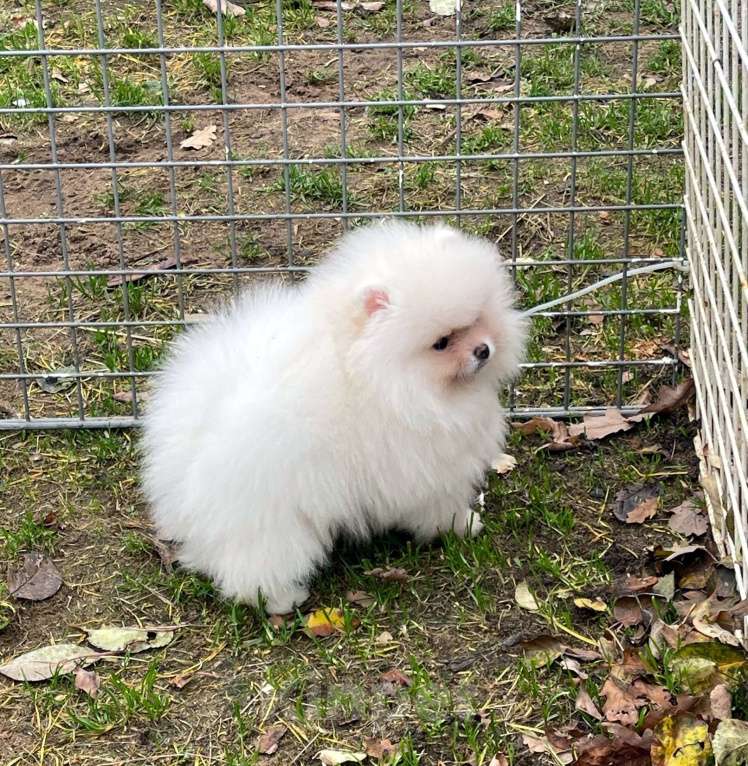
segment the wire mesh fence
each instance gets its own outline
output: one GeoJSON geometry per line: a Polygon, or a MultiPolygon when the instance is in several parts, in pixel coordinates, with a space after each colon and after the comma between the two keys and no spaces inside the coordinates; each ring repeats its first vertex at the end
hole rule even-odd
{"type": "MultiPolygon", "coordinates": [[[[198,0],[73,3],[26,0],[0,15],[0,133],[0,427],[106,427],[136,424],[146,383],[171,336],[227,295],[254,279],[301,276],[344,229],[386,215],[446,221],[495,240],[510,263],[525,307],[549,301],[623,269],[684,258],[681,72],[677,8],[668,0],[602,0],[554,4],[491,2],[439,15],[423,0],[386,0],[382,2],[291,0],[251,3],[243,15],[212,13],[198,0]]],[[[652,382],[675,374],[683,305],[683,274],[666,271],[628,278],[536,316],[524,375],[508,398],[514,413],[568,415],[612,405],[631,407],[652,382]]]]}
{"type": "Polygon", "coordinates": [[[683,21],[685,114],[687,127],[685,147],[688,248],[694,293],[691,302],[693,363],[701,422],[700,462],[715,537],[723,553],[736,563],[738,585],[743,598],[748,594],[744,564],[748,548],[748,349],[748,134],[746,112],[748,101],[748,7],[740,2],[685,0],[683,21]]]}

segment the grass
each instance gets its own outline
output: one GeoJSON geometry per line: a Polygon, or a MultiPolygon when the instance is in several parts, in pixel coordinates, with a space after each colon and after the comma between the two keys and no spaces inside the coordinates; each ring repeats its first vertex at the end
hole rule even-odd
{"type": "MultiPolygon", "coordinates": [[[[447,536],[441,544],[418,547],[395,533],[364,546],[342,545],[314,584],[315,604],[342,608],[347,628],[337,636],[313,640],[302,634],[300,616],[278,630],[254,609],[221,600],[210,581],[184,570],[163,571],[142,528],[147,519],[136,495],[135,433],[93,432],[4,436],[0,441],[13,509],[33,505],[40,490],[46,497],[65,492],[71,521],[56,527],[54,549],[69,586],[42,611],[26,612],[22,643],[13,619],[0,637],[3,655],[64,635],[55,606],[64,603],[69,626],[113,623],[179,624],[176,642],[152,656],[115,657],[95,665],[102,687],[95,701],[74,689],[71,677],[59,677],[46,684],[8,686],[4,705],[8,721],[39,721],[26,747],[36,753],[46,725],[49,754],[73,763],[94,735],[100,756],[121,749],[136,730],[148,729],[147,756],[177,766],[183,753],[210,754],[221,763],[255,763],[257,735],[280,721],[292,728],[281,743],[281,757],[289,762],[306,748],[357,749],[372,732],[399,744],[396,763],[461,762],[475,754],[480,764],[498,752],[521,759],[517,732],[558,726],[572,714],[577,682],[570,670],[527,662],[513,649],[497,651],[497,643],[514,634],[529,638],[565,627],[594,638],[605,633],[604,618],[581,619],[570,600],[577,595],[610,598],[613,581],[637,566],[635,553],[660,537],[650,529],[611,531],[610,506],[594,495],[601,486],[613,493],[632,478],[663,481],[664,502],[678,502],[688,490],[681,477],[689,459],[689,424],[662,421],[593,448],[561,454],[537,451],[538,441],[512,433],[509,448],[523,468],[488,481],[484,534],[468,540],[447,536]],[[520,611],[513,601],[514,583],[526,578],[542,609],[535,615],[520,611]],[[374,567],[404,567],[410,578],[402,584],[365,574],[374,567]],[[379,675],[395,667],[408,676],[409,685],[383,691],[379,675]],[[345,590],[366,590],[374,601],[369,607],[354,607],[344,599],[345,590]],[[670,458],[641,452],[641,443],[663,443],[670,458]],[[191,678],[184,689],[173,684],[181,677],[191,678]]],[[[10,560],[26,547],[48,546],[36,525],[13,513],[9,527],[18,540],[10,560]]],[[[591,664],[586,688],[595,699],[605,670],[591,664]]],[[[661,673],[668,688],[678,689],[665,661],[661,673]]]]}
{"type": "MultiPolygon", "coordinates": [[[[324,167],[318,170],[313,170],[297,165],[289,165],[288,181],[293,200],[301,202],[317,201],[336,206],[342,205],[343,191],[339,173],[335,167],[324,167]]],[[[275,188],[281,189],[285,187],[285,180],[281,179],[275,188]]]]}
{"type": "MultiPolygon", "coordinates": [[[[692,490],[689,424],[662,421],[588,449],[555,455],[539,449],[542,440],[511,435],[509,448],[522,466],[507,476],[488,478],[484,534],[469,541],[449,535],[438,545],[420,547],[396,532],[362,545],[341,544],[313,584],[313,606],[340,607],[347,627],[340,635],[314,641],[303,634],[301,613],[279,628],[254,609],[223,601],[210,580],[180,568],[166,572],[154,551],[137,485],[136,433],[106,432],[0,435],[1,490],[7,511],[0,524],[0,557],[6,565],[30,549],[53,554],[65,577],[65,590],[44,604],[14,603],[0,584],[0,654],[3,658],[51,640],[82,640],[77,627],[106,624],[180,624],[175,643],[157,654],[108,659],[97,664],[103,693],[91,701],[63,677],[43,686],[6,686],[3,708],[18,754],[72,765],[95,753],[102,760],[126,757],[136,742],[138,756],[168,766],[205,760],[241,766],[262,761],[255,748],[258,734],[280,721],[291,728],[279,747],[278,763],[304,762],[324,747],[359,750],[366,735],[388,737],[399,746],[393,765],[472,762],[484,766],[500,751],[513,765],[528,762],[518,731],[540,733],[570,717],[577,679],[562,667],[527,664],[508,641],[573,630],[594,640],[605,632],[604,619],[579,613],[574,596],[610,598],[616,580],[642,563],[635,555],[662,538],[650,529],[620,529],[610,516],[610,499],[620,488],[643,481],[663,482],[665,501],[674,505],[692,490]],[[542,609],[529,615],[514,604],[514,586],[526,578],[542,609]],[[380,675],[394,666],[409,676],[412,685],[384,693],[380,675]],[[388,582],[366,573],[376,567],[403,567],[408,581],[388,582]],[[374,602],[361,608],[345,600],[347,590],[367,591],[374,602]],[[646,455],[641,446],[656,444],[664,450],[646,455]],[[173,684],[180,675],[191,679],[183,689],[173,684]]],[[[23,320],[66,321],[71,303],[75,317],[118,323],[128,316],[144,326],[79,329],[78,346],[87,369],[151,371],[176,330],[156,323],[205,310],[231,292],[231,276],[163,274],[112,288],[104,275],[45,280],[38,293],[22,293],[23,320]]],[[[542,214],[462,216],[465,228],[495,240],[503,252],[542,262],[516,270],[523,306],[544,302],[617,270],[598,261],[623,254],[625,226],[630,255],[671,257],[679,253],[679,210],[576,214],[573,249],[569,249],[569,215],[542,214]],[[585,261],[573,268],[543,263],[567,258],[585,261]]],[[[399,206],[398,149],[400,114],[404,152],[429,159],[404,164],[405,205],[413,210],[452,208],[457,180],[454,164],[435,159],[455,146],[454,110],[375,104],[345,110],[348,158],[393,157],[387,165],[348,164],[348,201],[355,210],[389,210],[399,206]]],[[[340,168],[303,160],[341,157],[338,110],[331,107],[315,118],[289,107],[289,181],[292,205],[312,213],[341,210],[343,191],[340,168]]],[[[112,103],[144,110],[114,115],[119,160],[166,159],[164,123],[151,107],[162,103],[158,56],[109,56],[112,103]]],[[[536,318],[529,350],[530,361],[563,361],[568,327],[572,357],[596,360],[618,357],[622,321],[536,318]]],[[[520,70],[523,96],[570,95],[576,83],[573,45],[523,46],[520,70]]],[[[519,152],[565,152],[572,147],[573,106],[567,103],[533,102],[520,107],[519,152]]],[[[223,85],[218,55],[197,51],[168,57],[167,76],[173,103],[215,103],[223,85]]],[[[462,48],[463,95],[490,100],[512,94],[514,50],[488,46],[462,48]]],[[[343,53],[346,99],[397,100],[397,62],[393,50],[343,53]]],[[[576,148],[587,152],[628,147],[630,100],[580,101],[576,148]]],[[[444,100],[455,95],[455,49],[409,50],[404,58],[404,98],[444,100]]],[[[462,109],[462,154],[500,154],[513,151],[514,106],[491,103],[462,109]]],[[[334,102],[338,95],[338,60],[334,50],[286,53],[287,98],[334,102]]],[[[228,96],[237,102],[277,101],[278,53],[250,52],[226,56],[228,96]]],[[[570,205],[571,161],[540,159],[517,162],[519,207],[570,205]]],[[[625,204],[630,174],[626,157],[596,157],[576,162],[576,202],[582,205],[625,204]]],[[[277,110],[230,111],[233,157],[259,160],[284,156],[277,110]]],[[[580,88],[584,93],[628,93],[631,55],[614,46],[583,45],[578,52],[580,88]]],[[[512,207],[513,162],[461,162],[463,208],[512,207]]],[[[55,56],[52,96],[59,105],[103,102],[101,64],[97,58],[55,56]]],[[[668,99],[644,98],[635,102],[633,144],[637,148],[677,147],[682,129],[680,105],[668,99]]],[[[172,208],[164,177],[131,167],[118,172],[117,193],[123,215],[158,218],[172,208]]],[[[662,157],[632,161],[631,199],[638,204],[679,201],[683,182],[681,160],[662,157]]],[[[211,46],[217,42],[216,18],[200,0],[176,0],[163,8],[166,45],[211,46]]],[[[273,267],[286,262],[286,220],[236,223],[238,265],[273,267]]],[[[218,167],[176,169],[178,210],[187,214],[226,211],[226,173],[218,167]]],[[[285,209],[285,177],[260,163],[234,173],[237,211],[280,213],[285,209]]],[[[110,172],[62,177],[68,213],[88,219],[115,211],[110,172]]],[[[114,268],[119,255],[113,231],[88,223],[66,229],[73,269],[114,268]]],[[[336,40],[335,14],[304,0],[283,0],[284,36],[290,44],[336,40]]],[[[39,62],[0,56],[0,104],[46,104],[39,62]]],[[[175,228],[184,256],[213,267],[231,263],[225,228],[221,224],[180,222],[175,228]]],[[[172,225],[141,221],[123,226],[126,262],[154,265],[173,255],[172,225]]],[[[100,117],[58,118],[58,144],[70,160],[107,160],[100,117]]],[[[273,45],[278,39],[273,1],[245,4],[246,16],[222,19],[229,45],[273,45]]],[[[640,89],[673,90],[680,76],[680,51],[672,40],[640,46],[640,89]]],[[[105,20],[108,45],[151,48],[158,37],[152,10],[131,7],[105,20]]],[[[23,335],[28,370],[53,370],[73,363],[68,332],[36,330],[23,335]]],[[[396,32],[394,0],[377,12],[344,11],[343,40],[354,43],[392,39],[396,32]]],[[[43,160],[46,116],[0,116],[0,126],[15,136],[10,162],[43,160]]],[[[90,378],[81,384],[88,415],[129,415],[129,380],[90,378]]],[[[339,222],[312,218],[292,221],[295,263],[312,263],[340,231],[339,222]]],[[[567,381],[563,369],[534,369],[516,391],[520,407],[562,404],[567,381]]],[[[640,347],[672,338],[674,317],[635,314],[626,318],[624,346],[628,358],[650,355],[640,347]]],[[[618,370],[578,369],[568,376],[572,400],[579,405],[614,401],[618,370]]],[[[504,3],[463,13],[463,36],[513,37],[514,5],[504,3]]],[[[664,272],[628,282],[628,306],[671,306],[676,298],[674,275],[664,272]]],[[[97,46],[94,13],[86,8],[45,30],[54,46],[97,46]]],[[[9,171],[5,202],[12,214],[53,200],[53,192],[9,171]]],[[[626,33],[631,0],[584,11],[585,33],[626,33]]],[[[13,227],[12,254],[22,268],[60,265],[24,227],[13,227]]],[[[44,395],[31,385],[32,409],[36,415],[76,414],[76,390],[44,395]]],[[[176,160],[193,159],[177,143],[205,121],[201,112],[181,111],[171,115],[176,160]]],[[[673,5],[659,0],[641,0],[643,30],[666,28],[675,19],[673,5]]],[[[405,1],[403,32],[408,40],[441,35],[422,26],[424,8],[405,1]]],[[[36,47],[36,28],[29,23],[0,34],[0,49],[36,47]]],[[[616,310],[625,304],[616,284],[573,306],[616,310]]],[[[665,379],[649,368],[637,368],[624,385],[624,398],[665,379]]],[[[600,672],[593,667],[585,687],[599,702],[600,672]]],[[[661,682],[675,691],[679,682],[664,661],[661,682]]],[[[0,349],[3,366],[16,370],[15,350],[0,349]]],[[[18,390],[4,387],[0,399],[17,406],[18,390]]],[[[541,12],[532,14],[533,33],[546,34],[541,12]]],[[[203,155],[212,161],[224,156],[218,143],[203,155]]],[[[735,710],[748,708],[738,693],[735,710]]]]}

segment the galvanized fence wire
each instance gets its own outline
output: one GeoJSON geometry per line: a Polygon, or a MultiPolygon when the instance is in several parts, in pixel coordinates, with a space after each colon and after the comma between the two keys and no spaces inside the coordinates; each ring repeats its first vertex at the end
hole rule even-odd
{"type": "MultiPolygon", "coordinates": [[[[678,40],[677,30],[642,32],[640,0],[634,0],[630,34],[585,34],[585,4],[577,0],[568,32],[552,36],[525,32],[523,4],[517,1],[513,32],[503,39],[467,36],[459,3],[447,39],[409,39],[401,0],[395,0],[395,25],[390,39],[351,42],[347,33],[349,20],[339,0],[334,13],[334,36],[323,42],[295,42],[286,34],[284,2],[275,0],[273,44],[233,44],[227,41],[225,17],[215,14],[215,45],[169,46],[162,0],[155,0],[155,45],[108,46],[106,5],[95,0],[95,46],[49,46],[43,0],[34,0],[36,47],[0,47],[0,66],[22,61],[41,74],[43,103],[29,103],[24,97],[0,103],[0,119],[47,119],[42,132],[48,157],[0,156],[0,231],[4,264],[0,269],[0,284],[8,301],[0,309],[0,404],[0,429],[129,426],[138,422],[142,384],[154,371],[137,358],[138,345],[160,328],[181,328],[194,320],[188,280],[229,277],[235,289],[246,276],[303,274],[309,266],[296,227],[332,223],[341,229],[384,216],[448,219],[459,226],[501,221],[501,231],[492,230],[517,278],[535,269],[556,270],[563,295],[600,275],[668,259],[676,266],[683,262],[683,242],[668,254],[634,246],[633,217],[683,211],[679,199],[637,199],[637,162],[680,158],[683,150],[669,142],[640,142],[637,138],[642,104],[681,99],[678,89],[643,87],[640,74],[642,46],[678,40]],[[149,278],[172,280],[176,312],[167,318],[141,317],[132,305],[131,281],[149,270],[127,236],[133,227],[159,226],[164,250],[174,259],[168,270],[149,278]],[[101,84],[99,103],[58,103],[51,83],[58,57],[76,57],[98,61],[101,84]],[[180,102],[174,95],[169,66],[181,54],[217,56],[219,67],[212,101],[180,102]],[[113,97],[112,63],[119,57],[158,60],[158,99],[148,104],[124,103],[113,97]],[[338,69],[334,97],[296,97],[288,88],[289,61],[295,56],[327,52],[338,69]],[[572,50],[570,88],[564,93],[529,93],[522,75],[527,61],[549,47],[572,50]],[[355,94],[347,67],[351,55],[379,51],[395,55],[395,79],[390,93],[363,98],[355,94]],[[610,91],[586,88],[581,64],[585,51],[604,44],[622,47],[630,58],[627,82],[610,91]],[[571,110],[569,141],[563,148],[524,147],[525,109],[558,104],[571,110]],[[230,62],[247,56],[265,56],[277,63],[274,94],[266,99],[235,99],[230,91],[230,62]],[[416,55],[447,54],[454,55],[454,83],[450,95],[412,94],[407,86],[407,65],[416,55]],[[336,110],[338,125],[337,152],[299,151],[290,138],[295,113],[336,110]],[[306,168],[331,168],[340,180],[340,198],[334,209],[299,209],[295,203],[293,173],[306,168]],[[511,85],[497,93],[475,94],[466,83],[467,57],[475,50],[511,53],[511,85]],[[391,146],[363,153],[352,153],[351,121],[373,107],[393,109],[397,121],[391,146]],[[180,120],[219,114],[222,151],[219,157],[183,156],[175,145],[180,120]],[[625,104],[624,141],[587,149],[580,141],[583,109],[625,104]],[[510,146],[474,150],[467,144],[469,109],[506,109],[512,126],[510,146]],[[253,113],[278,115],[279,150],[242,157],[233,138],[238,120],[253,113]],[[109,210],[90,213],[69,212],[66,173],[108,172],[109,210]],[[451,205],[412,205],[407,172],[420,166],[450,168],[454,179],[451,205]],[[167,201],[161,210],[128,212],[122,184],[125,174],[160,170],[166,174],[167,201]],[[454,119],[450,150],[444,142],[428,151],[411,149],[407,123],[414,110],[442,109],[454,119]],[[70,157],[58,138],[61,120],[101,117],[104,158],[70,157]],[[222,211],[206,206],[187,212],[180,207],[181,173],[197,169],[223,174],[222,211]],[[238,173],[270,168],[280,173],[280,204],[247,211],[238,204],[238,173]],[[152,159],[123,157],[119,144],[120,122],[148,116],[163,132],[163,146],[152,159]],[[284,253],[269,264],[247,266],[241,255],[242,226],[283,226],[284,253]],[[191,266],[184,227],[198,224],[224,227],[228,242],[226,261],[191,266]],[[604,161],[623,162],[623,191],[620,198],[585,201],[583,167],[604,161]],[[524,169],[531,163],[568,163],[561,195],[530,200],[522,191],[524,169]],[[396,167],[394,199],[353,205],[352,176],[362,170],[396,167]],[[586,225],[592,216],[621,217],[619,238],[592,262],[578,255],[586,225]],[[113,229],[113,253],[107,262],[88,265],[80,258],[72,232],[79,226],[113,229]],[[503,200],[467,198],[466,179],[488,163],[507,168],[508,195],[503,200]],[[74,297],[86,279],[111,280],[108,297],[119,293],[120,312],[115,317],[81,309],[74,297]],[[566,230],[551,257],[524,243],[521,234],[528,221],[565,219],[566,230]],[[37,264],[17,242],[27,231],[52,227],[57,230],[59,260],[37,264]],[[42,176],[53,178],[49,208],[42,214],[11,201],[10,189],[42,176]],[[63,364],[34,359],[33,332],[64,341],[63,364]],[[28,283],[61,290],[55,315],[33,311],[28,283]],[[113,362],[89,346],[92,332],[105,348],[110,332],[125,349],[113,362]],[[49,379],[72,386],[51,404],[38,381],[49,379]],[[109,410],[93,400],[107,383],[109,410]]],[[[650,375],[675,375],[676,359],[663,353],[632,351],[630,321],[645,318],[668,319],[674,345],[680,343],[683,275],[674,269],[665,294],[632,298],[625,273],[616,301],[598,305],[571,303],[537,314],[556,333],[552,355],[538,338],[539,351],[524,364],[530,375],[552,374],[547,391],[534,397],[520,384],[508,396],[514,414],[574,415],[613,404],[627,409],[639,369],[650,375]],[[617,341],[603,354],[579,353],[575,323],[592,317],[618,322],[617,341]],[[612,373],[614,382],[604,391],[590,385],[582,398],[575,375],[580,371],[612,373]]],[[[711,142],[704,150],[716,161],[721,150],[743,151],[744,128],[734,119],[724,141],[715,143],[712,127],[732,118],[735,99],[722,94],[718,113],[704,112],[722,80],[711,75],[705,84],[698,73],[712,51],[709,34],[703,43],[688,49],[688,116],[702,129],[689,139],[689,180],[707,195],[713,179],[700,161],[700,135],[711,142]]],[[[700,5],[688,4],[687,28],[697,36],[714,26],[700,5]]],[[[734,241],[717,213],[719,204],[706,215],[720,226],[718,248],[734,241]]],[[[713,240],[703,239],[699,268],[712,256],[713,240]]],[[[734,44],[740,34],[725,21],[724,39],[734,44]]],[[[732,72],[742,73],[746,61],[733,51],[732,72]]],[[[745,331],[745,300],[734,322],[745,331]]],[[[702,316],[700,333],[718,331],[702,316]]],[[[735,203],[725,215],[741,216],[743,208],[735,203]]],[[[728,491],[745,493],[745,474],[740,482],[728,491]]],[[[745,342],[731,340],[736,352],[745,353],[745,342]]],[[[739,235],[746,255],[745,218],[739,235]]],[[[710,296],[725,285],[709,282],[710,296]]],[[[701,208],[692,210],[691,234],[701,208]]],[[[729,164],[739,176],[745,167],[729,164]]]]}
{"type": "Polygon", "coordinates": [[[743,598],[748,594],[745,566],[748,544],[748,127],[748,6],[740,0],[685,0],[683,18],[684,81],[687,248],[692,273],[693,297],[690,302],[693,364],[701,422],[700,447],[701,468],[715,536],[722,552],[735,562],[738,587],[743,598]]]}

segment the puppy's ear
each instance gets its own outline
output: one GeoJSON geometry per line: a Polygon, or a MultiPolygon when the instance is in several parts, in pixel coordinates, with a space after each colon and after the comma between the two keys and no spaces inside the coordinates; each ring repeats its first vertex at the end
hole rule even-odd
{"type": "Polygon", "coordinates": [[[369,318],[379,311],[389,306],[389,295],[385,290],[379,287],[366,287],[361,294],[361,303],[366,314],[369,318]]]}

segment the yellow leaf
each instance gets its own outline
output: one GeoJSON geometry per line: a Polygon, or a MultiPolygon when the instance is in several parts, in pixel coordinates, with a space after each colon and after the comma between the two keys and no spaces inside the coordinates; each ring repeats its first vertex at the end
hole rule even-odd
{"type": "Polygon", "coordinates": [[[305,630],[309,635],[317,637],[323,637],[331,635],[337,632],[342,632],[345,628],[345,616],[341,609],[333,608],[321,608],[309,614],[306,619],[305,630]]]}
{"type": "Polygon", "coordinates": [[[667,716],[658,724],[655,730],[655,741],[652,745],[651,752],[652,766],[706,766],[710,761],[712,754],[712,748],[707,723],[689,714],[682,714],[677,716],[667,716]]]}
{"type": "Polygon", "coordinates": [[[601,599],[590,599],[582,597],[573,599],[575,606],[581,609],[585,609],[597,612],[607,612],[608,610],[607,606],[601,599]]]}

